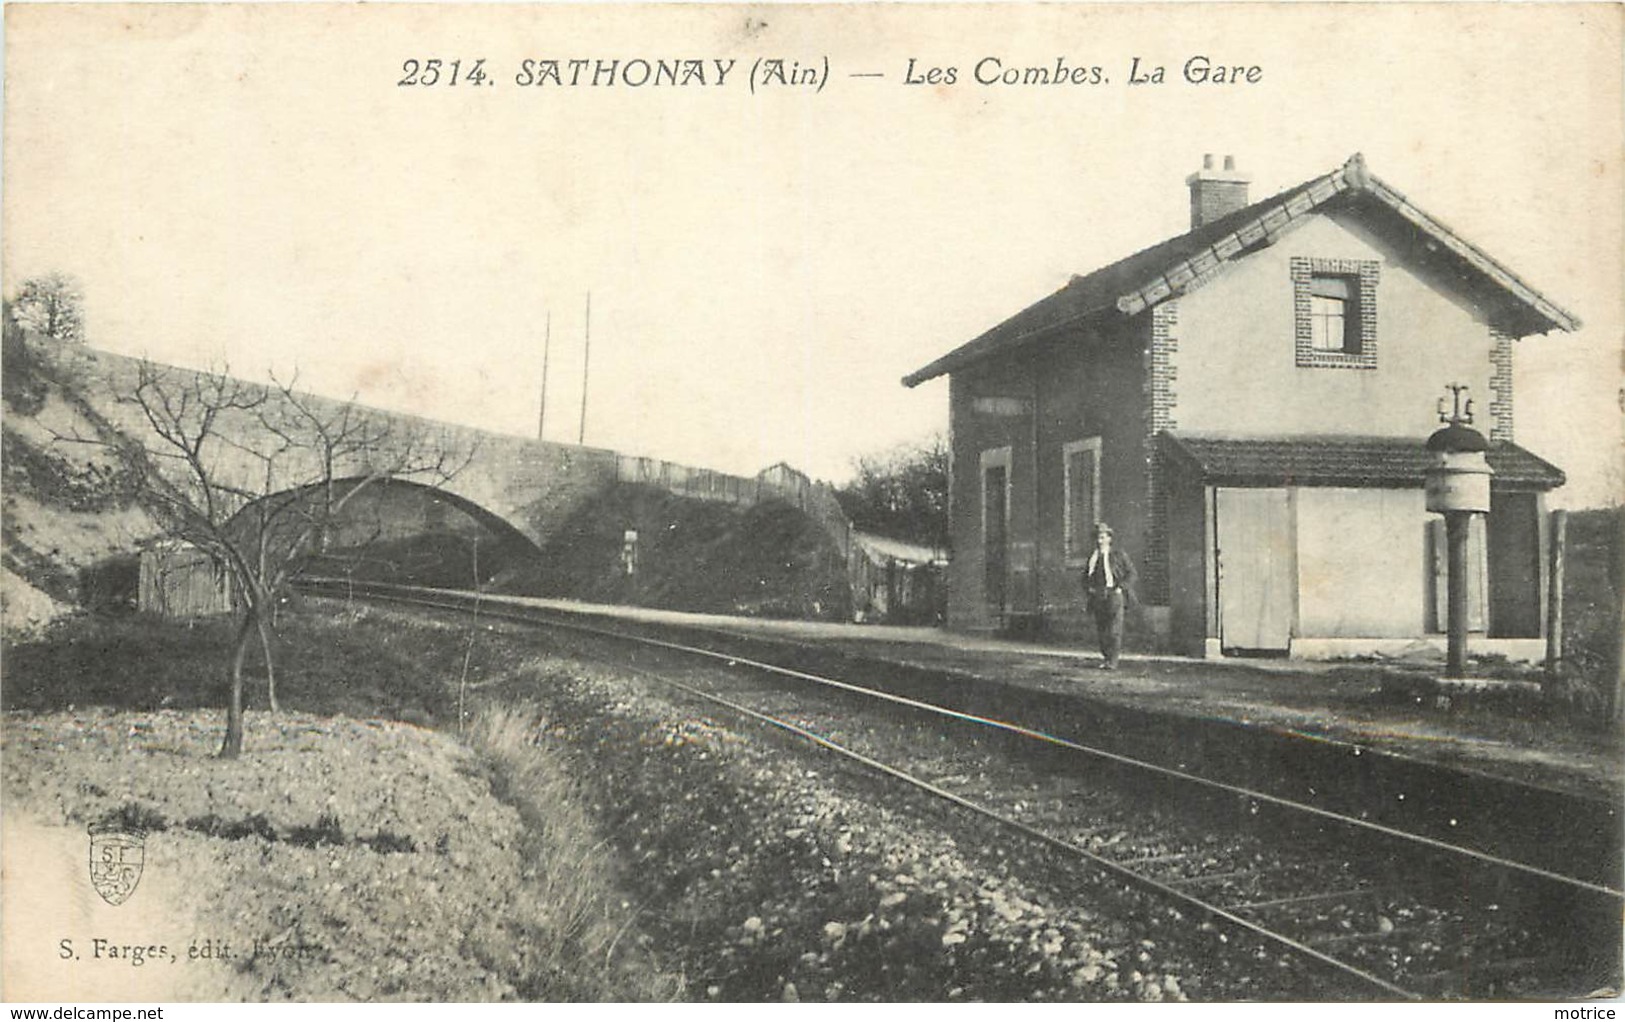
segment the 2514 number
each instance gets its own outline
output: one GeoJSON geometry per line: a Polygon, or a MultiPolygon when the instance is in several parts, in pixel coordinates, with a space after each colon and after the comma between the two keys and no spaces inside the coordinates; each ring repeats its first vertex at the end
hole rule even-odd
{"type": "Polygon", "coordinates": [[[464,70],[464,62],[460,59],[446,61],[437,58],[424,60],[408,59],[402,63],[402,77],[396,84],[401,87],[416,86],[428,87],[437,85],[454,86],[461,84],[476,86],[494,84],[483,68],[485,58],[476,59],[464,70]]]}

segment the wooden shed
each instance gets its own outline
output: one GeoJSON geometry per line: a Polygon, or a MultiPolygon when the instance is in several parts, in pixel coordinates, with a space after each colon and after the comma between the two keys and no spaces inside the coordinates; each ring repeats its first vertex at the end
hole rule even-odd
{"type": "Polygon", "coordinates": [[[224,566],[201,549],[180,541],[162,541],[150,545],[141,552],[140,563],[138,610],[174,618],[194,618],[231,612],[233,604],[230,582],[224,566]]]}

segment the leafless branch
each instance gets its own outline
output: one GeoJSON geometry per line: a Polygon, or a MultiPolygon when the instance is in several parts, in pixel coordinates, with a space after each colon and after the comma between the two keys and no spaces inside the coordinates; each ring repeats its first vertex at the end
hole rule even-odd
{"type": "Polygon", "coordinates": [[[394,477],[443,486],[471,463],[476,449],[457,450],[448,438],[348,403],[319,398],[296,390],[297,374],[286,381],[273,377],[269,388],[233,378],[225,368],[196,373],[140,363],[136,383],[125,399],[138,407],[150,434],[127,455],[142,462],[145,503],[168,534],[191,544],[226,566],[244,616],[233,661],[232,697],[224,755],[241,748],[241,666],[247,642],[257,632],[269,658],[266,624],[274,602],[311,554],[331,534],[348,506],[367,490],[394,477]]]}

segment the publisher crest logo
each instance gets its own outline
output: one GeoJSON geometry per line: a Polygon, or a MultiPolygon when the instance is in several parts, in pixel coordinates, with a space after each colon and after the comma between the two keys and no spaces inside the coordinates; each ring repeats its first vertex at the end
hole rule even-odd
{"type": "Polygon", "coordinates": [[[90,827],[89,870],[92,886],[102,899],[112,906],[122,905],[134,892],[143,872],[145,834],[138,830],[130,830],[118,825],[98,824],[90,827]]]}

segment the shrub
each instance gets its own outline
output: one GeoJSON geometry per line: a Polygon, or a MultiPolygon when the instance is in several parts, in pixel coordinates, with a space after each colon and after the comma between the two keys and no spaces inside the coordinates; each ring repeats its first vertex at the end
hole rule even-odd
{"type": "Polygon", "coordinates": [[[260,813],[254,813],[238,821],[228,821],[211,812],[203,816],[190,818],[185,823],[186,829],[227,840],[238,840],[255,837],[274,844],[278,839],[277,832],[267,817],[260,813]]]}
{"type": "Polygon", "coordinates": [[[168,824],[163,815],[148,806],[130,803],[126,803],[115,810],[111,810],[98,819],[96,827],[133,833],[155,833],[167,830],[168,824]]]}
{"type": "Polygon", "coordinates": [[[336,814],[324,810],[313,826],[298,826],[289,831],[287,842],[311,848],[327,846],[343,846],[346,841],[342,826],[336,814]]]}

